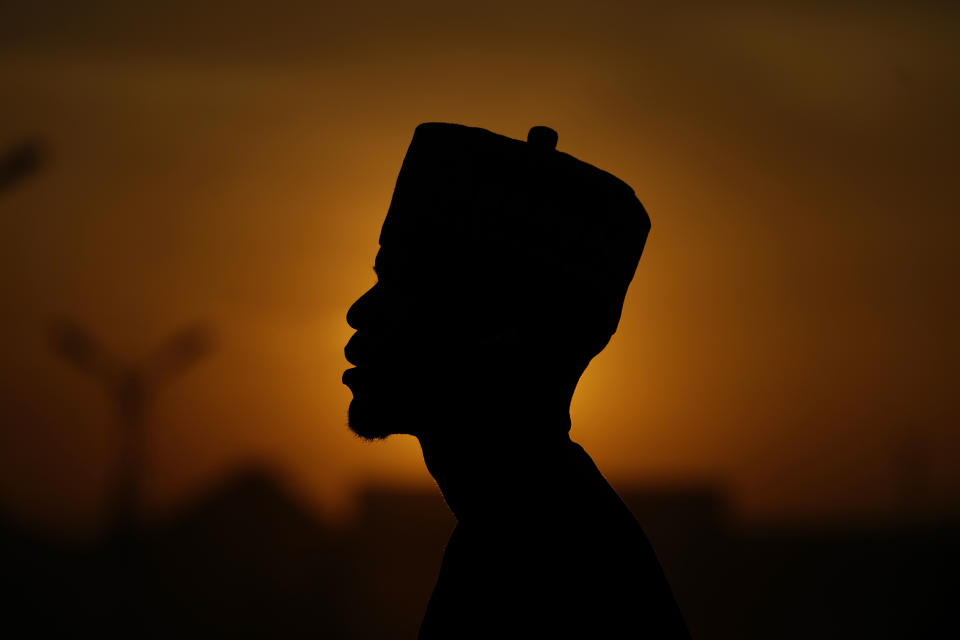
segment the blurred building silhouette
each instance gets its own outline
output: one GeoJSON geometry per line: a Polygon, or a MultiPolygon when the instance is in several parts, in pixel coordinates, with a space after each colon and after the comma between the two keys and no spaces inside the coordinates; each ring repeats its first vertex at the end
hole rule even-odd
{"type": "MultiPolygon", "coordinates": [[[[370,489],[362,494],[357,517],[346,526],[329,526],[285,491],[270,471],[249,467],[182,507],[174,516],[134,538],[105,540],[95,545],[71,545],[31,534],[6,520],[0,526],[7,624],[26,623],[32,637],[92,633],[102,637],[373,638],[414,637],[435,579],[444,546],[454,522],[438,491],[370,489]]],[[[955,521],[937,526],[846,531],[745,531],[732,528],[723,495],[713,488],[668,488],[623,490],[623,497],[647,530],[696,638],[931,638],[953,606],[947,580],[960,529],[955,521]]]]}

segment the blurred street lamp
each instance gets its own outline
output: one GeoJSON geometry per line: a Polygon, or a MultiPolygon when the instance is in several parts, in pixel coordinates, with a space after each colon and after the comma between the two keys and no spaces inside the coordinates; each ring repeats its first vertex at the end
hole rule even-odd
{"type": "Polygon", "coordinates": [[[45,150],[41,142],[35,139],[29,139],[20,142],[0,154],[0,192],[7,190],[27,176],[39,170],[45,159],[45,150]]]}
{"type": "Polygon", "coordinates": [[[55,352],[78,369],[102,383],[116,406],[121,423],[122,435],[118,474],[110,496],[109,511],[113,533],[123,535],[136,530],[138,522],[144,452],[146,416],[160,387],[188,369],[213,350],[213,333],[204,325],[191,325],[173,334],[144,362],[132,365],[121,361],[112,354],[85,328],[72,320],[57,320],[52,327],[52,339],[55,352]]]}

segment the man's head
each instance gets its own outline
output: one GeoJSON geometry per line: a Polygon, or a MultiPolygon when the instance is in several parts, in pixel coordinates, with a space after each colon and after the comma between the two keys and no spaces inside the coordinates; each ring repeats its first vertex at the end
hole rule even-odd
{"type": "Polygon", "coordinates": [[[507,413],[537,427],[538,420],[553,425],[566,416],[575,385],[590,359],[603,348],[617,327],[623,300],[649,230],[649,219],[630,188],[613,176],[555,150],[556,133],[536,126],[526,142],[459,125],[431,123],[418,126],[405,158],[383,228],[375,264],[378,280],[348,311],[348,323],[357,331],[345,349],[347,359],[357,366],[343,375],[354,396],[349,409],[350,428],[362,437],[379,438],[394,433],[429,434],[459,424],[486,423],[507,413]]]}

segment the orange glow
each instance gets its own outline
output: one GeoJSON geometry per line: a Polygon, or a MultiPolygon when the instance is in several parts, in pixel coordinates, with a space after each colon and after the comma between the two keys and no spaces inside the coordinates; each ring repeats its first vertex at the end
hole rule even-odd
{"type": "Polygon", "coordinates": [[[960,505],[956,388],[957,334],[956,126],[945,127],[960,109],[955,9],[822,9],[823,15],[790,8],[705,10],[697,14],[612,6],[490,7],[487,13],[383,3],[384,13],[308,10],[260,28],[264,16],[242,4],[225,26],[216,12],[202,13],[188,29],[175,14],[82,18],[71,36],[15,14],[0,29],[0,145],[36,133],[50,145],[50,163],[42,172],[0,196],[0,294],[2,301],[0,507],[43,525],[95,527],[116,443],[111,407],[96,385],[55,359],[45,341],[44,324],[55,315],[75,316],[121,356],[136,359],[185,322],[204,319],[219,329],[219,351],[164,392],[151,419],[146,501],[153,514],[161,513],[211,479],[253,458],[283,467],[292,487],[334,511],[347,508],[353,491],[374,479],[424,486],[430,482],[414,439],[362,444],[344,426],[349,391],[340,384],[348,307],[371,283],[378,233],[407,144],[418,122],[440,120],[479,126],[521,139],[535,123],[558,129],[560,149],[611,172],[634,186],[654,225],[615,338],[588,370],[574,399],[572,433],[613,480],[708,478],[730,488],[744,512],[761,518],[890,513],[898,509],[898,449],[907,437],[922,451],[926,507],[946,512],[960,505]]]}

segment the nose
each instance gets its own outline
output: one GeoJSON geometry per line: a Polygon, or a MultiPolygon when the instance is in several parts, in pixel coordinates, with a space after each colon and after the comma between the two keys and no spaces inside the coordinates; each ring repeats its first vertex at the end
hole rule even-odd
{"type": "Polygon", "coordinates": [[[351,305],[347,313],[346,318],[348,325],[355,330],[359,330],[363,326],[369,322],[369,311],[372,304],[374,292],[378,285],[374,285],[351,305]]]}

